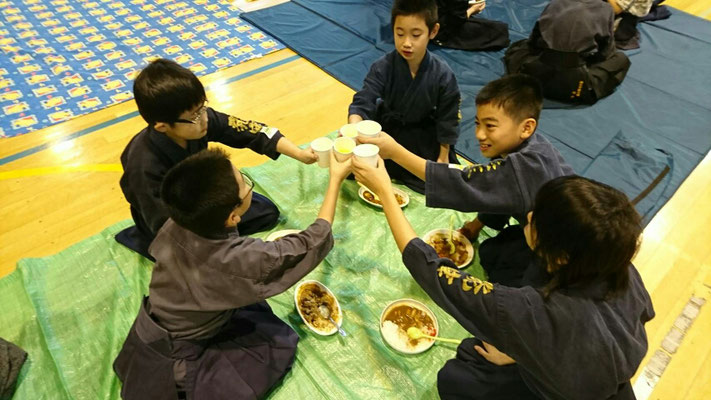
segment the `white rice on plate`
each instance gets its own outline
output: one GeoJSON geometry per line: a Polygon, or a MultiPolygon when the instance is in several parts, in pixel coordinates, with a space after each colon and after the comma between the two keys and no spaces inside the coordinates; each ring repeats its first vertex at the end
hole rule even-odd
{"type": "Polygon", "coordinates": [[[382,325],[381,329],[383,336],[388,343],[390,345],[397,350],[404,352],[420,352],[425,350],[431,346],[432,339],[422,338],[417,340],[415,345],[411,344],[407,333],[396,324],[389,320],[385,320],[382,325]]]}

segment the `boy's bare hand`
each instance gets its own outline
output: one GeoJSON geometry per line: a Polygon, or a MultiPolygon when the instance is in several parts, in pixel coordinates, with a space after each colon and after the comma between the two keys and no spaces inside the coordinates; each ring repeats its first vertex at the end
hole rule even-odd
{"type": "Polygon", "coordinates": [[[473,15],[477,14],[481,12],[485,9],[486,3],[484,2],[482,3],[473,5],[467,9],[467,18],[468,18],[472,15],[473,15]]]}
{"type": "Polygon", "coordinates": [[[476,345],[475,350],[486,359],[490,362],[496,365],[501,366],[505,365],[514,364],[516,361],[504,353],[499,351],[497,348],[492,345],[482,341],[484,348],[480,346],[476,345]]]}
{"type": "Polygon", "coordinates": [[[466,222],[458,231],[463,234],[466,238],[473,242],[478,238],[480,232],[484,225],[477,219],[470,221],[466,222]]]}
{"type": "Polygon", "coordinates": [[[318,157],[312,148],[308,147],[308,148],[301,149],[298,153],[295,158],[305,164],[311,164],[317,161],[318,157]]]}
{"type": "Polygon", "coordinates": [[[341,182],[351,173],[352,169],[351,165],[352,157],[343,162],[338,162],[333,151],[330,154],[329,170],[331,178],[341,182]]]}
{"type": "Polygon", "coordinates": [[[352,160],[353,171],[357,180],[374,192],[380,197],[387,193],[392,193],[392,186],[390,178],[385,168],[382,158],[378,157],[378,163],[377,168],[372,166],[366,162],[362,161],[355,157],[352,160]]]}
{"type": "Polygon", "coordinates": [[[383,131],[381,131],[378,137],[372,138],[366,138],[359,136],[357,138],[357,142],[361,144],[374,144],[379,147],[379,155],[384,159],[391,159],[401,146],[389,135],[383,131]]]}

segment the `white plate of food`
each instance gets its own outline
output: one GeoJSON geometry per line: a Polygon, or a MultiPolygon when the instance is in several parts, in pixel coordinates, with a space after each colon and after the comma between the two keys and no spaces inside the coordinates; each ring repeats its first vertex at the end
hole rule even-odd
{"type": "Polygon", "coordinates": [[[341,327],[343,318],[340,306],[334,294],[323,284],[315,280],[307,280],[300,283],[296,288],[294,292],[294,299],[298,314],[309,329],[317,334],[325,336],[331,335],[337,332],[338,328],[332,324],[329,320],[321,316],[318,308],[322,305],[328,306],[332,319],[341,327]]]}
{"type": "MultiPolygon", "coordinates": [[[[382,208],[382,204],[380,200],[375,198],[375,194],[367,188],[363,186],[361,186],[358,192],[359,197],[365,202],[373,206],[378,208],[382,208]]],[[[393,191],[398,202],[401,208],[406,207],[409,203],[409,195],[405,192],[397,188],[393,188],[393,191]]]]}
{"type": "Polygon", "coordinates": [[[407,334],[407,330],[411,327],[415,327],[421,330],[424,334],[436,337],[439,331],[438,322],[433,312],[421,302],[411,299],[401,299],[392,302],[386,306],[381,314],[380,321],[380,331],[385,343],[396,351],[406,354],[417,354],[425,351],[432,347],[434,340],[428,338],[410,339],[407,334]]]}
{"type": "Polygon", "coordinates": [[[300,231],[302,230],[292,229],[286,229],[284,230],[276,231],[269,234],[265,240],[266,241],[274,241],[279,239],[287,235],[293,234],[302,232],[300,231]]]}
{"type": "Polygon", "coordinates": [[[472,261],[474,257],[474,249],[471,242],[462,234],[458,231],[453,231],[453,239],[455,246],[455,252],[451,254],[451,246],[449,245],[450,229],[436,229],[427,233],[423,238],[424,241],[435,249],[439,257],[444,258],[448,258],[453,261],[458,268],[463,268],[469,265],[472,261]]]}

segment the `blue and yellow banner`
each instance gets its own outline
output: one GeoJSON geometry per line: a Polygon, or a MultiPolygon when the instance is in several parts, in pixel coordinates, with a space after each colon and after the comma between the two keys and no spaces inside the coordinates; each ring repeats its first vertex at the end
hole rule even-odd
{"type": "Polygon", "coordinates": [[[187,67],[199,76],[281,49],[283,45],[239,18],[239,9],[226,0],[0,0],[0,117],[0,137],[9,137],[46,127],[132,98],[132,80],[140,69],[156,57],[170,58],[187,67]]]}

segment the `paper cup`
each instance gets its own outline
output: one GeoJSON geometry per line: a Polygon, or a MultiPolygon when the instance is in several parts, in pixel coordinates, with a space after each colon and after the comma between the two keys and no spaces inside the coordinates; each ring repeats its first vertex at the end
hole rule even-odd
{"type": "Polygon", "coordinates": [[[326,168],[330,165],[330,153],[333,146],[333,141],[326,137],[316,138],[311,144],[311,147],[318,157],[318,163],[319,167],[326,168]]]}
{"type": "Polygon", "coordinates": [[[353,153],[357,158],[366,162],[372,166],[377,168],[377,162],[379,150],[378,146],[371,144],[362,144],[357,146],[353,149],[353,153]]]}
{"type": "Polygon", "coordinates": [[[356,126],[359,136],[368,138],[372,138],[377,137],[382,130],[381,126],[378,122],[370,120],[364,120],[357,123],[356,126]]]}
{"type": "Polygon", "coordinates": [[[350,157],[352,153],[354,148],[356,147],[356,143],[354,139],[346,137],[340,137],[335,140],[333,146],[336,159],[340,162],[346,161],[350,157]]]}
{"type": "Polygon", "coordinates": [[[354,138],[358,136],[358,131],[356,127],[356,124],[344,124],[339,130],[339,135],[343,137],[354,138]]]}

